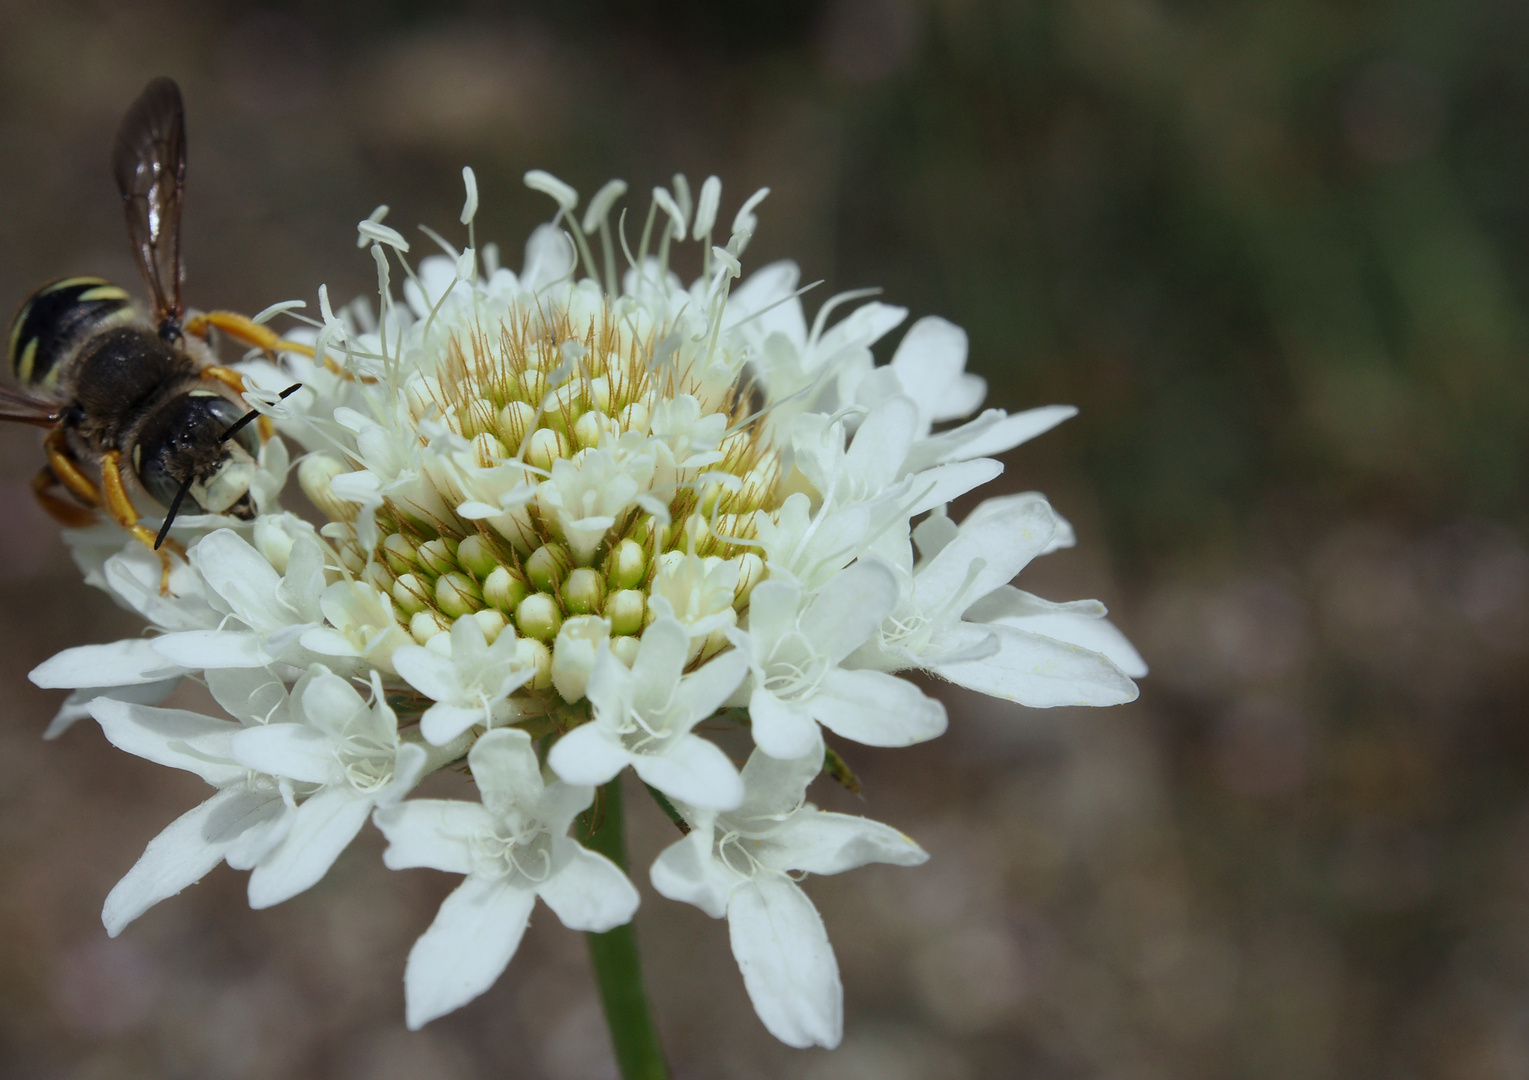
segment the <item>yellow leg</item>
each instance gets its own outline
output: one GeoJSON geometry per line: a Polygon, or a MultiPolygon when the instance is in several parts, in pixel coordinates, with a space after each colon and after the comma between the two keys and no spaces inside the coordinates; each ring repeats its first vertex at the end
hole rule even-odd
{"type": "MultiPolygon", "coordinates": [[[[289,351],[310,357],[316,355],[312,347],[284,340],[272,330],[236,313],[224,311],[212,311],[193,316],[184,326],[186,332],[205,339],[210,328],[216,328],[238,341],[257,347],[267,352],[274,361],[277,352],[289,351]]],[[[327,369],[346,378],[357,378],[326,356],[323,361],[327,369]]],[[[370,377],[361,377],[359,381],[371,383],[377,381],[370,377]]]]}
{"type": "Polygon", "coordinates": [[[161,592],[168,595],[171,566],[170,552],[185,558],[184,548],[175,541],[167,539],[159,548],[155,549],[156,534],[140,523],[140,518],[123,485],[120,469],[120,452],[113,450],[103,454],[101,468],[106,507],[115,521],[148,547],[156,550],[162,565],[161,592]]]}
{"type": "Polygon", "coordinates": [[[57,481],[88,506],[99,506],[102,500],[97,485],[80,471],[79,467],[70,454],[63,430],[55,429],[45,438],[45,448],[49,468],[57,481]]]}
{"type": "MultiPolygon", "coordinates": [[[[245,388],[243,376],[232,369],[218,365],[212,365],[202,370],[201,375],[221,382],[243,395],[245,388]]],[[[274,433],[274,424],[268,417],[261,415],[256,422],[257,428],[262,442],[268,441],[274,433]]]]}
{"type": "Polygon", "coordinates": [[[187,321],[184,328],[185,332],[205,339],[210,328],[216,328],[234,339],[263,350],[272,355],[281,351],[289,351],[312,357],[315,351],[308,346],[284,340],[268,327],[254,322],[246,316],[226,311],[212,311],[199,314],[187,321]]]}
{"type": "Polygon", "coordinates": [[[36,499],[47,513],[66,527],[82,528],[90,525],[96,520],[94,510],[57,496],[52,490],[61,483],[51,467],[45,466],[35,475],[31,486],[36,499]]]}

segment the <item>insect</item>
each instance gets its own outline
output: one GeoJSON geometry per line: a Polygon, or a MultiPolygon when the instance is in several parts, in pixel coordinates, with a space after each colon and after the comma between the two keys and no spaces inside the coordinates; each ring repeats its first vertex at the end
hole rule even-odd
{"type": "Polygon", "coordinates": [[[129,238],[152,300],[152,315],[141,314],[123,288],[97,277],[70,277],[43,286],[22,305],[9,334],[9,363],[22,389],[0,388],[0,419],[46,427],[46,463],[31,485],[42,507],[66,526],[91,524],[99,509],[160,555],[163,589],[168,590],[171,552],[184,557],[183,548],[165,536],[182,505],[249,520],[256,513],[249,492],[261,443],[271,430],[241,403],[242,375],[218,363],[209,338],[214,330],[273,354],[279,349],[311,352],[241,315],[226,310],[187,314],[181,298],[180,225],[186,158],[184,109],[176,82],[162,76],[151,81],[124,116],[112,153],[113,172],[125,207],[129,238]],[[143,524],[129,488],[152,499],[166,510],[158,535],[143,524]]]}

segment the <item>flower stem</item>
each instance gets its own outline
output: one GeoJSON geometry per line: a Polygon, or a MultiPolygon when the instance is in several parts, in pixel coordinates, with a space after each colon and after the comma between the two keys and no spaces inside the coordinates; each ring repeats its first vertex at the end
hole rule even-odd
{"type": "MultiPolygon", "coordinates": [[[[623,1080],[668,1080],[669,1075],[645,995],[634,927],[630,922],[605,933],[588,933],[590,952],[619,1071],[623,1080]]],[[[626,869],[620,777],[604,785],[596,802],[584,816],[585,827],[589,830],[584,845],[626,869]]]]}

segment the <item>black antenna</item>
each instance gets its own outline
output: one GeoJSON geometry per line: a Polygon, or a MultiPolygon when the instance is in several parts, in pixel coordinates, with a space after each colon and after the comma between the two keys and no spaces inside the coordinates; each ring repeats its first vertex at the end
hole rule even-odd
{"type": "MultiPolygon", "coordinates": [[[[167,536],[184,498],[187,494],[195,479],[194,475],[187,478],[178,490],[169,507],[163,523],[154,543],[154,549],[158,550],[167,536]]],[[[260,415],[258,410],[251,410],[228,428],[219,438],[219,443],[225,442],[260,415]]],[[[278,400],[284,399],[303,387],[301,383],[294,383],[279,394],[278,400]]]]}
{"type": "Polygon", "coordinates": [[[158,550],[167,536],[177,512],[193,481],[194,477],[188,477],[178,490],[171,503],[163,523],[154,543],[154,550],[158,550]]]}
{"type": "MultiPolygon", "coordinates": [[[[258,418],[259,414],[258,410],[251,410],[228,428],[220,437],[219,442],[225,442],[236,434],[251,422],[258,418]]],[[[295,383],[284,390],[278,395],[278,400],[284,399],[303,387],[301,383],[295,383]]]]}

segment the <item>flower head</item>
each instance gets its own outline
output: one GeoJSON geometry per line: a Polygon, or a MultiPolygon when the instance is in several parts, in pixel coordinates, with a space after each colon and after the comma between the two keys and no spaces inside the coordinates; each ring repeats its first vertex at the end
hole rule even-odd
{"type": "Polygon", "coordinates": [[[32,672],[38,685],[72,689],[49,734],[89,713],[118,747],[201,776],[217,791],[162,832],[108,898],[103,916],[111,933],[221,862],[250,870],[250,903],[275,904],[316,883],[370,817],[388,837],[388,867],[429,867],[465,876],[411,952],[405,974],[408,1023],[416,1027],[482,994],[513,956],[537,896],[572,928],[602,932],[632,918],[638,896],[621,869],[568,834],[576,815],[629,765],[690,832],[658,856],[651,877],[659,892],[725,918],[748,992],[767,1028],[788,1044],[835,1046],[842,1032],[841,988],[825,929],[799,880],[879,861],[914,866],[924,851],[887,825],[818,810],[804,796],[825,761],[824,733],[871,746],[906,747],[942,733],[946,706],[901,674],[913,668],[1030,707],[1129,701],[1146,666],[1093,601],[1054,605],[1008,584],[1031,559],[1072,541],[1071,529],[1039,495],[998,496],[955,525],[944,506],[1001,473],[997,455],[1069,417],[1070,407],[980,411],[986,384],[968,372],[965,333],[937,317],[916,320],[879,368],[871,351],[908,313],[856,292],[829,298],[809,321],[793,263],[742,270],[763,190],[739,207],[724,237],[721,181],[656,189],[644,231],[631,238],[611,215],[626,185],[606,184],[582,210],[576,190],[538,170],[525,183],[555,201],[555,220],[532,233],[518,273],[476,242],[477,183],[466,170],[465,243],[418,260],[379,210],[357,226],[378,277],[377,302],[334,307],[327,292],[285,356],[246,363],[250,400],[275,423],[251,485],[260,514],[248,523],[208,514],[175,523],[189,556],[162,588],[158,558],[108,526],[69,534],[85,576],[150,622],[150,636],[68,650],[32,672]],[[427,772],[465,760],[482,801],[407,799],[427,772]],[[158,707],[184,678],[203,679],[229,719],[158,707]],[[289,472],[325,520],[316,528],[277,505],[289,472]],[[699,241],[701,274],[687,285],[669,266],[674,245],[699,241]],[[741,772],[713,734],[744,728],[755,747],[741,772]]]}

